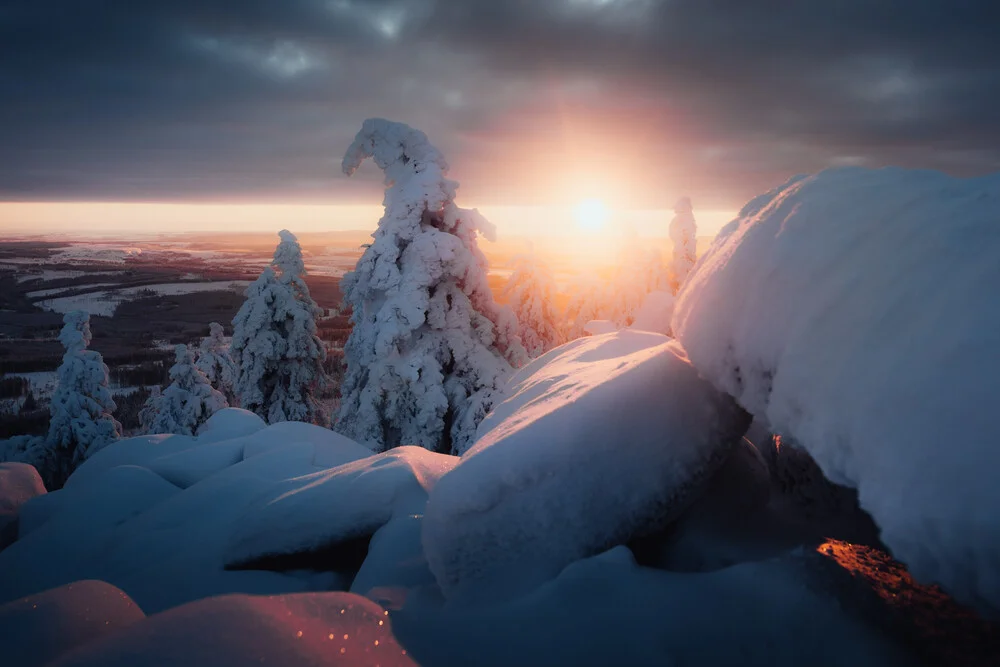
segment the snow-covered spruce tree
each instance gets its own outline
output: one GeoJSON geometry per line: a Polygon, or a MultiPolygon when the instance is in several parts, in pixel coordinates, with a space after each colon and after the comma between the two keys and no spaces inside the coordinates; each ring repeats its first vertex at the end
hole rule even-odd
{"type": "Polygon", "coordinates": [[[197,353],[196,366],[208,379],[212,386],[221,392],[230,402],[233,398],[233,388],[236,378],[237,371],[236,366],[230,354],[228,344],[225,340],[223,326],[215,321],[209,324],[210,329],[209,336],[202,339],[197,353]]]}
{"type": "Polygon", "coordinates": [[[271,264],[246,291],[247,299],[233,320],[234,331],[230,351],[238,370],[234,390],[241,407],[253,411],[270,423],[285,421],[302,421],[325,425],[327,420],[314,399],[316,391],[326,383],[322,364],[327,353],[317,335],[316,319],[321,311],[312,298],[304,279],[305,269],[300,246],[295,236],[290,232],[283,230],[271,264]]]}
{"type": "Polygon", "coordinates": [[[669,269],[670,290],[676,295],[696,262],[696,243],[697,227],[690,198],[682,197],[674,206],[675,215],[670,224],[669,233],[673,246],[672,256],[669,269]]]}
{"type": "Polygon", "coordinates": [[[561,317],[556,304],[556,286],[547,265],[532,254],[514,257],[514,270],[507,282],[503,291],[518,321],[521,341],[530,358],[535,358],[565,341],[559,326],[561,317]]]}
{"type": "Polygon", "coordinates": [[[224,395],[213,387],[204,373],[197,368],[192,354],[186,345],[177,345],[175,349],[176,359],[169,372],[171,383],[159,396],[151,395],[147,405],[150,411],[142,416],[147,422],[145,425],[148,433],[167,433],[190,436],[196,435],[197,428],[216,412],[228,405],[224,395]]]}
{"type": "Polygon", "coordinates": [[[63,360],[57,372],[58,385],[51,399],[50,411],[51,419],[47,437],[38,443],[41,450],[31,456],[49,489],[61,488],[69,476],[85,459],[122,436],[121,424],[111,415],[117,409],[108,384],[108,369],[99,353],[88,349],[91,339],[88,312],[74,311],[64,315],[64,326],[58,338],[65,348],[63,360]]]}
{"type": "Polygon", "coordinates": [[[590,274],[586,274],[576,279],[570,289],[570,294],[566,309],[565,317],[567,336],[567,340],[574,340],[586,335],[585,328],[588,322],[607,318],[610,311],[608,303],[608,295],[609,287],[605,282],[590,274]]]}
{"type": "Polygon", "coordinates": [[[151,434],[156,432],[152,430],[162,409],[162,388],[157,385],[150,388],[150,394],[143,406],[139,411],[138,416],[141,434],[151,434]]]}
{"type": "Polygon", "coordinates": [[[346,303],[352,308],[352,332],[345,345],[346,368],[337,430],[380,451],[402,445],[418,445],[428,449],[461,454],[473,443],[476,427],[493,405],[497,391],[513,368],[527,361],[512,311],[495,303],[487,281],[487,262],[477,243],[477,234],[495,239],[495,228],[475,210],[460,209],[454,202],[458,184],[446,178],[448,167],[444,158],[421,131],[383,119],[367,119],[343,158],[343,171],[350,176],[368,157],[385,173],[384,215],[357,267],[340,282],[346,303]]]}

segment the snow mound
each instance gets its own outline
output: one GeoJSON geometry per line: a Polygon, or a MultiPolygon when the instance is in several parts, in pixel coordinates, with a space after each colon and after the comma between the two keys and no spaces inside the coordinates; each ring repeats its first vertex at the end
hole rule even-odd
{"type": "Polygon", "coordinates": [[[261,417],[254,413],[243,409],[230,407],[215,412],[205,423],[201,425],[196,434],[200,442],[204,443],[247,436],[266,428],[267,424],[261,417]]]}
{"type": "Polygon", "coordinates": [[[671,335],[671,322],[675,301],[673,294],[665,291],[653,291],[647,295],[642,305],[639,309],[630,328],[635,330],[648,331],[667,335],[671,335]]]}
{"type": "Polygon", "coordinates": [[[45,494],[46,490],[39,474],[33,466],[22,463],[0,463],[0,551],[13,541],[17,535],[18,514],[22,505],[32,498],[45,494]]]}
{"type": "Polygon", "coordinates": [[[507,399],[480,425],[480,438],[454,470],[433,488],[424,516],[423,539],[427,560],[446,598],[469,600],[507,597],[525,592],[550,579],[570,563],[670,522],[689,504],[706,479],[722,462],[750,423],[746,414],[729,398],[700,378],[678,344],[660,334],[629,331],[581,339],[551,351],[517,373],[506,391],[507,399]]]}
{"type": "Polygon", "coordinates": [[[81,581],[14,601],[0,607],[0,655],[6,665],[21,667],[40,667],[70,650],[109,634],[144,618],[142,610],[122,591],[106,583],[98,581],[81,581]]]}
{"type": "Polygon", "coordinates": [[[570,565],[554,579],[524,597],[490,607],[451,609],[413,603],[393,614],[394,633],[422,665],[476,665],[482,667],[550,667],[557,664],[578,667],[606,667],[610,665],[684,665],[797,667],[810,664],[843,665],[911,665],[915,662],[890,639],[861,620],[851,606],[853,591],[841,580],[829,581],[829,568],[818,554],[797,552],[772,560],[696,575],[671,573],[636,566],[627,547],[620,548],[570,565]]]}
{"type": "MultiPolygon", "coordinates": [[[[148,611],[155,612],[212,595],[239,592],[266,594],[294,592],[343,584],[298,574],[255,571],[227,571],[223,556],[232,533],[259,498],[271,492],[279,482],[306,477],[323,469],[371,455],[369,450],[326,429],[299,423],[283,423],[253,431],[256,418],[235,410],[199,437],[149,436],[113,444],[88,461],[62,490],[32,499],[21,507],[21,539],[0,553],[0,572],[17,573],[11,577],[0,576],[0,601],[10,600],[80,579],[101,579],[121,588],[148,611]],[[252,432],[248,435],[225,439],[226,432],[252,432]]],[[[387,490],[384,500],[400,489],[387,490]]]]}
{"type": "Polygon", "coordinates": [[[52,667],[135,667],[138,658],[154,656],[157,667],[220,667],[264,664],[288,667],[365,667],[378,664],[384,667],[398,667],[416,665],[393,637],[387,612],[374,603],[354,595],[343,593],[262,597],[233,595],[198,601],[148,618],[136,624],[127,632],[116,633],[90,643],[64,656],[52,667]]]}
{"type": "Polygon", "coordinates": [[[956,596],[1000,609],[1000,526],[994,509],[1000,505],[1000,488],[994,480],[1000,459],[993,414],[1000,391],[1000,228],[1000,176],[958,180],[937,172],[848,168],[797,179],[755,200],[721,233],[688,280],[679,297],[672,326],[701,374],[780,434],[802,444],[832,481],[858,488],[860,503],[878,522],[883,540],[920,580],[940,582],[956,596]]]}
{"type": "Polygon", "coordinates": [[[319,550],[360,537],[371,535],[395,516],[404,517],[422,512],[428,493],[442,476],[453,468],[458,461],[456,457],[432,453],[422,448],[409,446],[398,448],[326,471],[276,483],[251,506],[235,526],[225,558],[227,565],[236,566],[278,554],[292,554],[319,550]]]}
{"type": "Polygon", "coordinates": [[[107,579],[105,556],[117,546],[118,531],[120,526],[177,493],[176,487],[144,468],[133,466],[122,466],[107,471],[93,483],[55,491],[26,504],[28,509],[37,501],[45,500],[45,512],[49,518],[26,534],[0,553],[0,572],[17,574],[0,578],[0,601],[9,600],[81,579],[107,579]]]}

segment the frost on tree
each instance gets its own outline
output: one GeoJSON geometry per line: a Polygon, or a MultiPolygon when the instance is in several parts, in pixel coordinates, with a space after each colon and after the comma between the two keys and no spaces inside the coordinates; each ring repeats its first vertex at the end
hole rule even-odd
{"type": "Polygon", "coordinates": [[[495,393],[512,369],[527,359],[518,336],[516,319],[509,309],[496,305],[487,282],[487,262],[477,243],[478,234],[495,239],[495,228],[476,211],[459,208],[454,202],[458,184],[446,178],[448,167],[444,158],[419,130],[382,119],[368,119],[343,158],[343,171],[350,176],[368,157],[385,173],[384,215],[357,267],[340,282],[346,303],[352,307],[352,332],[345,346],[346,370],[337,430],[380,451],[401,445],[417,445],[433,450],[461,453],[471,445],[478,424],[493,405],[495,393]]]}
{"type": "Polygon", "coordinates": [[[230,354],[228,342],[224,339],[224,330],[221,324],[212,321],[210,325],[210,332],[208,337],[202,339],[198,351],[196,362],[196,366],[208,379],[212,386],[219,390],[228,400],[233,398],[233,388],[236,377],[236,367],[230,354]]]}
{"type": "Polygon", "coordinates": [[[534,358],[564,342],[559,326],[560,316],[556,304],[556,292],[555,283],[547,266],[533,255],[520,255],[514,258],[514,269],[504,289],[504,294],[518,321],[521,341],[530,358],[534,358]]]}
{"type": "Polygon", "coordinates": [[[58,373],[58,384],[51,400],[51,419],[47,437],[37,445],[43,449],[33,456],[48,488],[60,488],[72,472],[88,457],[122,436],[121,425],[112,415],[116,408],[109,386],[108,369],[99,353],[87,349],[91,340],[89,314],[83,311],[74,311],[64,315],[64,326],[58,338],[66,350],[58,373]]]}
{"type": "Polygon", "coordinates": [[[230,350],[238,370],[234,391],[242,408],[255,412],[270,423],[285,421],[299,421],[324,424],[326,420],[313,397],[325,383],[323,368],[326,352],[317,334],[316,319],[322,312],[311,296],[304,279],[306,273],[299,243],[291,232],[283,230],[271,264],[247,289],[246,300],[233,321],[234,332],[230,350]]]}
{"type": "Polygon", "coordinates": [[[670,267],[670,289],[676,295],[696,262],[696,243],[697,227],[690,198],[682,197],[674,206],[675,215],[670,224],[669,233],[673,245],[673,249],[670,267]]]}
{"type": "Polygon", "coordinates": [[[605,319],[611,320],[620,328],[631,326],[636,315],[650,293],[666,287],[667,277],[660,253],[654,248],[645,248],[636,240],[627,244],[621,253],[618,265],[611,281],[610,290],[605,319]]]}
{"type": "Polygon", "coordinates": [[[142,414],[139,419],[146,421],[145,426],[148,433],[166,433],[190,436],[195,435],[197,428],[216,412],[228,405],[224,395],[213,387],[204,373],[197,368],[192,354],[186,345],[179,345],[175,347],[176,360],[169,373],[171,384],[159,395],[152,395],[147,403],[149,411],[142,414]]]}

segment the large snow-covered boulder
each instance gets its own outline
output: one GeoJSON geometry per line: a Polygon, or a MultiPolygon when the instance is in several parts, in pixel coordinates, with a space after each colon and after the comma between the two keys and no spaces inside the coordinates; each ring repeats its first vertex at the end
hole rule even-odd
{"type": "Polygon", "coordinates": [[[752,201],[720,235],[686,282],[678,300],[672,327],[700,373],[777,432],[802,444],[832,481],[858,488],[861,504],[879,524],[883,541],[921,580],[941,582],[956,596],[1000,609],[1000,488],[995,479],[1000,460],[994,412],[1000,387],[1000,176],[958,180],[937,172],[849,168],[797,179],[752,201]]]}
{"type": "Polygon", "coordinates": [[[10,602],[0,607],[0,662],[11,667],[40,667],[72,649],[105,636],[144,618],[144,613],[125,593],[111,585],[100,581],[84,580],[10,602]]]}
{"type": "MultiPolygon", "coordinates": [[[[113,444],[82,466],[63,489],[34,499],[21,506],[21,538],[0,554],[0,603],[80,579],[103,579],[121,588],[151,613],[207,596],[234,592],[285,593],[344,585],[333,575],[320,578],[266,571],[227,571],[224,555],[233,533],[258,499],[283,481],[306,477],[321,470],[372,455],[369,450],[329,430],[302,423],[283,423],[261,429],[248,429],[246,415],[234,413],[230,431],[250,434],[217,441],[218,432],[193,438],[180,436],[149,436],[113,444]]],[[[396,490],[386,489],[387,498],[396,490]]]]}
{"type": "Polygon", "coordinates": [[[671,521],[686,507],[737,442],[750,421],[733,400],[702,380],[677,343],[659,334],[627,331],[580,339],[549,352],[518,372],[506,392],[507,399],[481,424],[479,440],[450,474],[444,476],[431,492],[424,518],[423,541],[428,562],[445,595],[455,601],[506,598],[525,592],[554,577],[564,566],[671,521]]]}
{"type": "Polygon", "coordinates": [[[262,558],[316,551],[363,536],[369,536],[395,516],[405,517],[422,512],[428,493],[439,479],[456,465],[458,458],[411,446],[398,448],[326,471],[277,482],[258,497],[234,526],[225,558],[227,565],[236,567],[262,558]]]}
{"type": "Polygon", "coordinates": [[[199,427],[196,434],[200,442],[217,441],[250,435],[267,427],[267,423],[258,415],[248,410],[230,407],[217,411],[203,424],[199,427]]]}
{"type": "Polygon", "coordinates": [[[408,667],[416,664],[394,638],[387,613],[376,604],[357,596],[344,593],[324,593],[262,597],[231,595],[198,601],[142,620],[127,631],[103,637],[65,655],[52,667],[131,667],[149,662],[160,667],[241,667],[247,665],[280,665],[284,667],[408,667]]]}
{"type": "Polygon", "coordinates": [[[0,463],[0,551],[11,543],[17,538],[18,514],[20,509],[23,504],[34,497],[45,494],[46,490],[39,474],[33,466],[23,463],[10,463],[0,463]]]}

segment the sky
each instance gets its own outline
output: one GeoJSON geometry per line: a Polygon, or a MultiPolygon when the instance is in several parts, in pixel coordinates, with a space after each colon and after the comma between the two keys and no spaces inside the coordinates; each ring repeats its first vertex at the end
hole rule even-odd
{"type": "Polygon", "coordinates": [[[674,200],[688,194],[711,231],[749,199],[794,175],[834,166],[891,164],[973,175],[1000,170],[1000,3],[991,0],[242,0],[5,0],[0,9],[0,230],[229,227],[266,226],[268,213],[313,229],[375,226],[382,179],[372,164],[349,179],[340,172],[340,158],[365,118],[379,115],[421,128],[449,159],[452,177],[460,182],[459,204],[494,212],[502,231],[571,225],[569,212],[585,197],[603,200],[614,219],[664,233],[674,200]]]}

